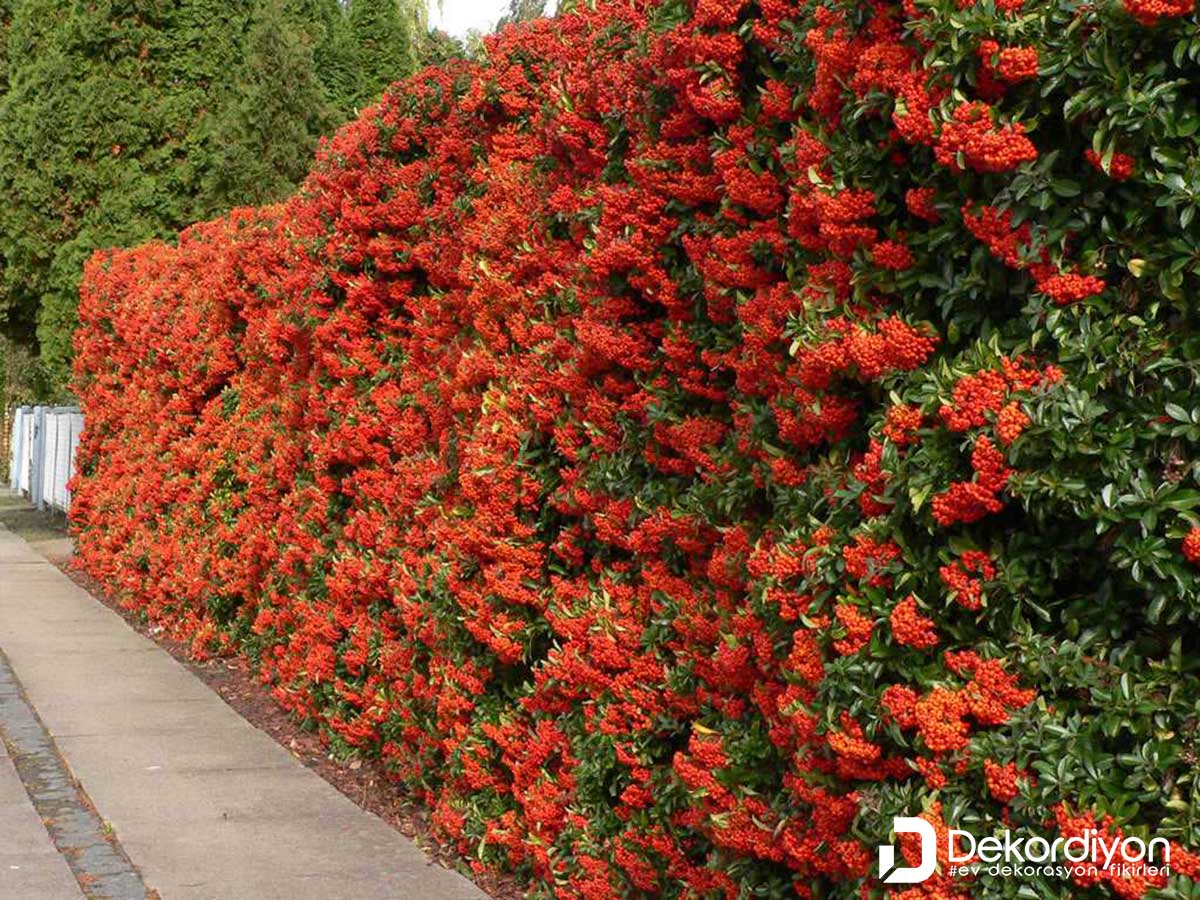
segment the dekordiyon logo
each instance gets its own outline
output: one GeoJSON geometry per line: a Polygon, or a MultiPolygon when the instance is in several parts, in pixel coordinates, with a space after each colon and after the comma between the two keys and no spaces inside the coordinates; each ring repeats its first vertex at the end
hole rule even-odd
{"type": "Polygon", "coordinates": [[[885,884],[916,884],[928,880],[937,870],[940,850],[949,867],[943,874],[952,878],[976,876],[985,873],[993,876],[1032,878],[1036,876],[1058,878],[1086,876],[1095,877],[1100,873],[1127,878],[1156,878],[1170,875],[1170,844],[1164,837],[1148,840],[1089,829],[1078,835],[1048,839],[1040,835],[1024,836],[1015,834],[1009,829],[980,838],[965,830],[946,829],[946,848],[938,848],[938,837],[933,825],[924,819],[915,817],[895,817],[892,830],[897,834],[917,834],[920,839],[920,862],[916,867],[898,866],[896,847],[891,844],[878,846],[879,876],[885,884]]]}
{"type": "Polygon", "coordinates": [[[891,884],[912,884],[924,882],[934,873],[937,861],[937,841],[935,829],[932,824],[924,819],[913,817],[895,817],[893,829],[895,833],[915,833],[920,836],[921,846],[920,864],[915,867],[896,867],[896,848],[892,845],[882,845],[878,849],[880,872],[883,882],[891,884]]]}

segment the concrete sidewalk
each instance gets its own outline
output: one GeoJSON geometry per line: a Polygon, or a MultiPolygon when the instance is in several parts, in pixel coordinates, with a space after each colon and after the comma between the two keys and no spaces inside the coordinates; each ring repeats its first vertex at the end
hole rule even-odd
{"type": "MultiPolygon", "coordinates": [[[[0,646],[24,692],[81,787],[149,887],[168,900],[473,900],[486,896],[467,879],[433,864],[406,838],[354,804],[240,716],[167,653],[136,632],[7,529],[0,527],[0,646]]],[[[31,808],[23,808],[0,758],[0,832],[13,816],[28,833],[31,808]]],[[[46,869],[35,877],[61,880],[62,870],[46,853],[45,833],[28,837],[28,861],[46,869]]],[[[11,894],[0,880],[0,896],[14,900],[57,898],[50,890],[11,894]]],[[[10,856],[0,855],[0,865],[9,865],[10,856]]]]}

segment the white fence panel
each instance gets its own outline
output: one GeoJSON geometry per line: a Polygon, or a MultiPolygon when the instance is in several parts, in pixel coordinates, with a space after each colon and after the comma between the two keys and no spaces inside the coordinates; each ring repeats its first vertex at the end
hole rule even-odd
{"type": "Polygon", "coordinates": [[[65,511],[69,510],[71,498],[70,491],[66,489],[67,482],[74,476],[76,469],[76,459],[79,442],[83,427],[83,414],[77,410],[69,410],[65,417],[68,424],[68,437],[65,450],[65,462],[67,475],[63,483],[63,488],[61,496],[61,508],[65,511]]]}
{"type": "Polygon", "coordinates": [[[13,413],[11,424],[11,431],[9,445],[10,454],[9,467],[9,488],[15,491],[20,489],[22,460],[24,460],[23,447],[23,430],[24,418],[22,409],[16,409],[13,413]]]}
{"type": "Polygon", "coordinates": [[[44,413],[41,422],[42,426],[41,449],[41,484],[39,494],[42,504],[52,501],[54,493],[56,472],[59,417],[44,413]]]}
{"type": "Polygon", "coordinates": [[[16,490],[26,494],[30,493],[33,452],[33,407],[22,407],[16,411],[14,418],[14,438],[11,445],[10,476],[11,486],[16,490]]]}
{"type": "Polygon", "coordinates": [[[24,417],[23,442],[23,460],[20,489],[27,494],[32,492],[33,485],[35,434],[35,418],[32,407],[24,417]]]}
{"type": "Polygon", "coordinates": [[[10,487],[26,495],[39,508],[49,507],[65,512],[69,511],[71,499],[67,484],[74,473],[76,451],[83,426],[83,416],[76,407],[38,407],[19,407],[14,416],[10,456],[10,487]]]}

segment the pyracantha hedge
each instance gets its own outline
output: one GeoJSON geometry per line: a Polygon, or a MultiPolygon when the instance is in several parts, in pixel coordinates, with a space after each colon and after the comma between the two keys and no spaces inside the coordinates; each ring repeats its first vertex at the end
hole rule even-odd
{"type": "Polygon", "coordinates": [[[1008,826],[1066,838],[1092,826],[1174,841],[1173,877],[951,878],[947,871],[894,897],[1194,896],[1200,821],[1196,760],[1200,741],[1200,318],[1193,298],[1200,287],[1200,35],[1192,0],[877,0],[604,2],[502,32],[479,59],[429,70],[397,86],[327,145],[300,195],[283,205],[191,228],[177,242],[97,255],[84,278],[75,385],[87,416],[73,511],[84,567],[204,653],[248,652],[286,706],[322,729],[338,752],[380,754],[475,865],[513,868],[544,894],[566,898],[880,896],[874,846],[891,841],[892,816],[910,814],[984,835],[1008,826]]]}

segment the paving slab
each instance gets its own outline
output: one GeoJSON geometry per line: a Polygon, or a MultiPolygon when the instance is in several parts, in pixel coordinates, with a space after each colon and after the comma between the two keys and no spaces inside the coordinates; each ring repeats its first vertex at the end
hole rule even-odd
{"type": "Polygon", "coordinates": [[[0,648],[71,771],[149,887],[168,900],[482,900],[486,895],[468,879],[432,863],[414,844],[371,813],[366,813],[239,715],[199,679],[49,563],[15,535],[0,526],[0,648]]]}

